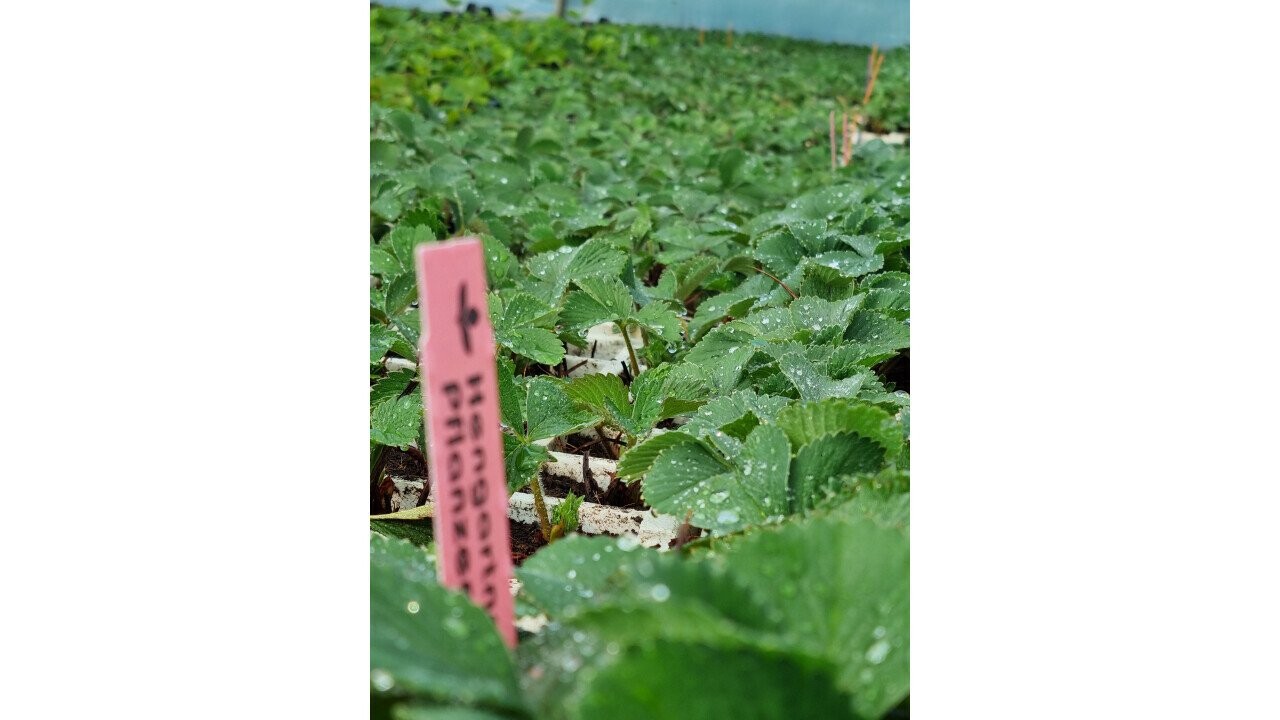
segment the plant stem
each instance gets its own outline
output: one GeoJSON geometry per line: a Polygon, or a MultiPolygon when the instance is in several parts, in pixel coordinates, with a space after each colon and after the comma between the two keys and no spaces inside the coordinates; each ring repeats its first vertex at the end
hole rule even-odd
{"type": "Polygon", "coordinates": [[[604,446],[604,450],[612,459],[617,460],[617,453],[611,446],[610,440],[606,434],[605,425],[604,423],[600,423],[595,428],[600,444],[604,446]]]}
{"type": "Polygon", "coordinates": [[[551,526],[544,500],[539,476],[536,473],[530,482],[530,486],[534,499],[535,508],[541,530],[544,540],[551,541],[551,526]]]}
{"type": "Polygon", "coordinates": [[[370,464],[371,468],[371,482],[375,483],[378,482],[384,464],[385,452],[385,446],[379,444],[372,447],[371,452],[370,464]]]}
{"type": "Polygon", "coordinates": [[[789,288],[788,286],[775,276],[768,272],[760,268],[752,268],[756,271],[763,274],[773,280],[785,290],[790,295],[792,299],[797,299],[798,295],[789,288]]]}
{"type": "Polygon", "coordinates": [[[622,333],[629,356],[631,364],[631,373],[633,378],[640,372],[636,354],[632,344],[629,332],[629,328],[627,324],[621,324],[622,333]]]}

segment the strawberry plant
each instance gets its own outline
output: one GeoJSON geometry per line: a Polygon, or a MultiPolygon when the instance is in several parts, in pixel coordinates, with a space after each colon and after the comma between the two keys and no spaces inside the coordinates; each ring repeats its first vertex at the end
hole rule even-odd
{"type": "MultiPolygon", "coordinates": [[[[696,30],[440,15],[376,6],[371,9],[370,214],[370,433],[372,493],[406,493],[371,525],[371,704],[376,717],[879,717],[905,714],[909,689],[910,289],[910,150],[873,140],[854,148],[849,162],[832,170],[827,116],[863,99],[868,49],[743,34],[725,42],[700,42],[696,30]],[[413,264],[415,246],[463,234],[482,240],[494,336],[505,467],[511,504],[534,507],[538,527],[511,553],[518,567],[517,615],[527,622],[515,652],[506,650],[487,615],[437,580],[433,555],[417,352],[420,314],[413,264]],[[639,541],[651,521],[680,532],[661,542],[639,541]],[[618,527],[592,525],[606,511],[629,512],[618,527]]],[[[887,50],[870,101],[861,106],[871,132],[909,127],[907,49],[887,50]]]]}

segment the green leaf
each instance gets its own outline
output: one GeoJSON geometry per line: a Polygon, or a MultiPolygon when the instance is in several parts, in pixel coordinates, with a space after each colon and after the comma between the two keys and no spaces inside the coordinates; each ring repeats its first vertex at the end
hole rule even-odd
{"type": "Polygon", "coordinates": [[[546,329],[535,327],[506,328],[499,332],[495,330],[495,337],[500,345],[519,355],[530,359],[537,363],[552,366],[559,364],[565,355],[565,346],[554,333],[546,329]]]}
{"type": "Polygon", "coordinates": [[[629,404],[627,387],[623,383],[620,377],[610,374],[588,374],[570,380],[565,387],[566,392],[575,404],[592,412],[603,419],[609,416],[609,401],[621,408],[626,408],[629,404]]]}
{"type": "Polygon", "coordinates": [[[605,583],[626,557],[626,553],[617,550],[615,539],[607,537],[574,535],[559,540],[538,551],[517,569],[516,573],[522,587],[521,591],[532,604],[553,617],[557,617],[579,606],[605,588],[605,583]]]}
{"type": "Polygon", "coordinates": [[[718,397],[706,403],[691,418],[681,430],[696,436],[703,437],[730,426],[750,415],[754,419],[749,425],[754,428],[761,421],[772,421],[791,401],[786,398],[767,395],[759,395],[751,389],[744,389],[725,396],[718,397]]]}
{"type": "Polygon", "coordinates": [[[704,646],[698,644],[662,641],[630,650],[622,658],[595,674],[577,708],[578,717],[648,720],[655,718],[679,718],[683,720],[718,720],[722,718],[749,718],[787,720],[794,718],[851,718],[849,698],[836,689],[834,679],[824,666],[779,653],[704,646]]]}
{"type": "Polygon", "coordinates": [[[637,313],[631,316],[634,321],[654,333],[669,343],[679,343],[682,339],[682,330],[679,318],[673,311],[655,303],[646,306],[637,313]]]}
{"type": "Polygon", "coordinates": [[[395,277],[407,273],[411,275],[415,272],[414,265],[414,253],[417,245],[434,241],[436,236],[430,227],[423,225],[408,225],[400,224],[379,242],[371,247],[370,254],[371,273],[387,278],[395,277]]]}
{"type": "Polygon", "coordinates": [[[394,707],[392,711],[391,720],[509,720],[508,715],[473,708],[459,707],[434,707],[415,705],[402,704],[394,707]]]}
{"type": "Polygon", "coordinates": [[[564,307],[560,313],[560,319],[566,330],[582,333],[591,327],[605,322],[609,322],[615,319],[610,309],[606,307],[585,293],[581,292],[572,292],[566,300],[564,307]]]}
{"type": "Polygon", "coordinates": [[[431,520],[399,520],[379,519],[370,521],[370,529],[388,538],[398,538],[407,540],[420,547],[427,548],[433,540],[433,529],[431,520]]]}
{"type": "Polygon", "coordinates": [[[855,277],[880,270],[884,267],[884,257],[880,255],[874,255],[867,257],[851,251],[831,251],[812,257],[812,263],[825,266],[855,277]]]}
{"type": "Polygon", "coordinates": [[[800,297],[789,306],[794,327],[809,338],[810,343],[829,343],[841,337],[856,311],[862,303],[864,296],[858,295],[844,300],[830,301],[811,296],[800,297]]]}
{"type": "Polygon", "coordinates": [[[861,310],[855,314],[845,334],[846,339],[859,343],[881,354],[890,354],[910,346],[910,335],[909,326],[904,323],[877,312],[869,310],[861,310]]]}
{"type": "Polygon", "coordinates": [[[385,301],[383,309],[388,316],[394,316],[405,310],[417,297],[417,291],[416,276],[412,273],[407,273],[396,277],[387,285],[385,301]]]}
{"type": "Polygon", "coordinates": [[[772,274],[781,276],[786,274],[801,264],[806,257],[803,249],[795,238],[788,232],[776,232],[759,239],[756,248],[755,256],[772,274]]]}
{"type": "Polygon", "coordinates": [[[527,425],[527,438],[532,441],[559,437],[592,425],[596,418],[590,413],[577,409],[566,392],[563,382],[547,376],[539,376],[529,380],[526,411],[527,425]]]}
{"type": "Polygon", "coordinates": [[[535,325],[547,327],[552,323],[556,314],[555,308],[530,293],[516,290],[491,293],[489,297],[491,317],[495,328],[512,329],[535,325]]]}
{"type": "Polygon", "coordinates": [[[774,632],[778,629],[768,610],[745,599],[746,588],[715,564],[686,562],[676,554],[656,553],[620,539],[590,538],[591,542],[576,542],[564,548],[559,541],[534,555],[517,572],[529,600],[551,617],[620,642],[644,642],[657,637],[741,644],[742,631],[759,630],[774,632]],[[657,595],[665,597],[655,603],[654,592],[661,585],[657,595]]]}
{"type": "Polygon", "coordinates": [[[884,449],[868,438],[852,433],[824,435],[798,449],[795,458],[790,461],[790,476],[797,510],[806,510],[813,507],[826,495],[840,490],[838,480],[841,476],[873,472],[880,469],[886,459],[884,449]]]}
{"type": "Polygon", "coordinates": [[[528,285],[531,292],[548,303],[557,304],[570,281],[592,276],[618,277],[626,265],[627,257],[623,252],[598,239],[592,239],[578,247],[562,247],[555,251],[543,253],[530,258],[526,264],[533,279],[528,285]]]}
{"type": "Polygon", "coordinates": [[[733,390],[741,376],[744,365],[756,349],[756,337],[737,322],[715,328],[707,333],[689,352],[685,357],[686,362],[703,367],[714,388],[723,392],[733,390]]]}
{"type": "Polygon", "coordinates": [[[458,592],[445,589],[437,582],[433,559],[424,549],[402,540],[391,540],[372,534],[370,544],[370,673],[372,691],[378,694],[520,712],[525,710],[512,660],[488,615],[458,592]]]}
{"type": "Polygon", "coordinates": [[[663,402],[667,393],[667,381],[670,374],[671,365],[664,365],[643,372],[634,378],[631,385],[631,393],[635,396],[631,416],[635,423],[645,431],[653,428],[663,415],[663,402]]]}
{"type": "Polygon", "coordinates": [[[668,432],[663,434],[654,436],[623,452],[617,466],[617,474],[619,478],[624,480],[640,476],[648,472],[657,458],[663,451],[680,444],[697,442],[693,436],[683,432],[668,432]]]}
{"type": "Polygon", "coordinates": [[[826,373],[824,366],[820,366],[806,357],[802,349],[794,345],[788,348],[778,348],[775,353],[779,369],[793,385],[802,400],[813,401],[833,397],[849,398],[856,396],[865,379],[861,376],[853,376],[836,381],[826,373]]]}
{"type": "Polygon", "coordinates": [[[503,357],[498,357],[496,374],[499,393],[499,402],[501,422],[523,437],[525,433],[525,408],[527,400],[527,394],[525,389],[517,384],[514,375],[514,365],[510,359],[503,357]]]}
{"type": "Polygon", "coordinates": [[[503,242],[490,235],[483,235],[482,242],[484,247],[485,263],[488,277],[491,287],[501,286],[507,279],[518,272],[519,265],[517,260],[510,250],[503,242]]]}
{"type": "Polygon", "coordinates": [[[634,301],[629,291],[619,278],[611,276],[591,276],[575,279],[575,283],[583,292],[597,303],[610,316],[606,319],[618,321],[627,317],[631,314],[634,305],[634,301]]]}
{"type": "Polygon", "coordinates": [[[575,494],[573,491],[569,491],[562,501],[553,508],[550,519],[553,526],[560,526],[565,533],[576,532],[579,528],[579,510],[584,498],[575,494]]]}
{"type": "Polygon", "coordinates": [[[800,295],[820,298],[828,300],[840,300],[853,296],[856,286],[856,282],[853,276],[847,275],[839,270],[823,265],[817,265],[806,260],[801,272],[801,279],[798,288],[794,288],[800,295]]]}
{"type": "Polygon", "coordinates": [[[416,441],[424,419],[420,389],[408,395],[384,402],[373,408],[370,421],[370,439],[375,443],[405,449],[416,441]]]}
{"type": "Polygon", "coordinates": [[[777,417],[777,424],[787,435],[793,446],[800,447],[825,436],[843,433],[854,433],[870,439],[880,445],[887,457],[895,457],[901,452],[904,441],[903,429],[888,412],[872,404],[839,398],[831,398],[817,402],[794,404],[783,410],[777,417]]]}
{"type": "Polygon", "coordinates": [[[395,332],[383,324],[371,324],[370,329],[370,364],[375,364],[379,363],[391,347],[395,339],[395,332]]]}
{"type": "Polygon", "coordinates": [[[735,467],[730,468],[701,444],[681,444],[667,450],[659,456],[645,478],[643,495],[647,503],[659,511],[681,517],[692,510],[694,525],[722,532],[731,532],[785,515],[790,511],[787,490],[787,478],[790,467],[790,446],[784,433],[775,426],[760,426],[751,431],[743,445],[735,467]]]}
{"type": "Polygon", "coordinates": [[[780,612],[791,645],[823,657],[835,666],[838,685],[852,696],[853,709],[862,717],[880,717],[907,696],[909,685],[909,542],[904,532],[883,527],[867,518],[810,518],[730,539],[719,553],[727,567],[748,586],[757,602],[780,612]]]}
{"type": "Polygon", "coordinates": [[[741,148],[732,148],[722,154],[717,164],[717,168],[721,183],[726,188],[731,187],[736,184],[739,172],[748,156],[741,148]]]}
{"type": "Polygon", "coordinates": [[[370,407],[375,408],[384,402],[395,399],[404,393],[416,378],[415,373],[408,370],[400,370],[392,373],[378,380],[372,387],[370,393],[370,407]]]}
{"type": "Polygon", "coordinates": [[[524,442],[517,438],[504,434],[503,438],[504,450],[504,462],[508,492],[513,493],[523,489],[537,474],[542,464],[551,458],[548,451],[542,446],[524,442]]]}

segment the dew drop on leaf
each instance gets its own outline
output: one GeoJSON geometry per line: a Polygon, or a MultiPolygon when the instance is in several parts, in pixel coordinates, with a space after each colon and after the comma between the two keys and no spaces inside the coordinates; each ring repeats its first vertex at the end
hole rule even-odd
{"type": "Polygon", "coordinates": [[[371,671],[371,683],[376,691],[385,692],[391,689],[394,685],[394,678],[387,670],[376,668],[371,671]]]}
{"type": "Polygon", "coordinates": [[[881,639],[872,645],[867,651],[865,657],[867,661],[873,664],[879,664],[885,659],[890,649],[890,645],[887,640],[881,639]]]}

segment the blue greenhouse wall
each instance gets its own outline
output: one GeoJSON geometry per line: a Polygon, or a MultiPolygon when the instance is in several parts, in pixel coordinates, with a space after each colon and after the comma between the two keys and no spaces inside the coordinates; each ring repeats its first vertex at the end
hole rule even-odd
{"type": "MultiPolygon", "coordinates": [[[[579,10],[585,18],[593,20],[606,16],[611,22],[662,25],[724,31],[730,24],[736,32],[757,32],[822,41],[864,45],[875,43],[887,48],[905,45],[909,43],[909,0],[597,0],[587,8],[582,8],[580,0],[568,0],[569,10],[579,10]]],[[[516,9],[528,17],[544,17],[554,13],[555,0],[474,0],[479,6],[486,6],[501,14],[516,9]]],[[[432,11],[450,9],[443,0],[378,0],[381,4],[414,7],[432,11]]]]}

